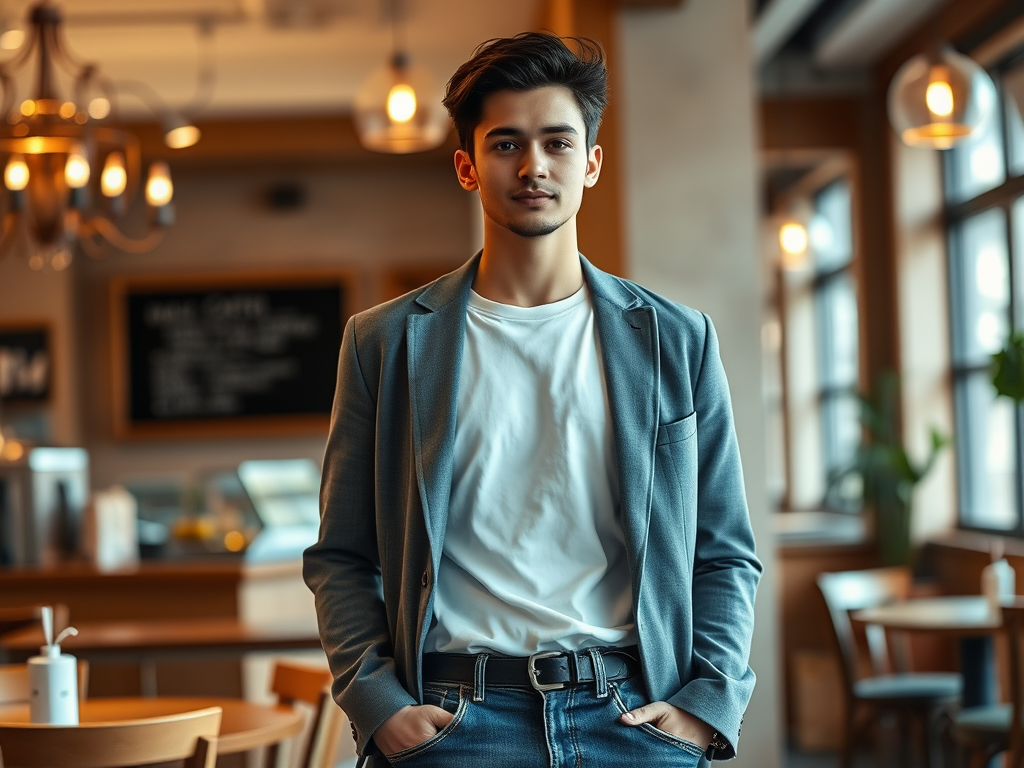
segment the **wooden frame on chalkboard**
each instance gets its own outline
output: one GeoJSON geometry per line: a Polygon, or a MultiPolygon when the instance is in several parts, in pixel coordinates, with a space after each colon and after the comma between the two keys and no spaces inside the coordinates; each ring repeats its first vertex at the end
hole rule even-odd
{"type": "Polygon", "coordinates": [[[342,331],[355,303],[356,279],[347,271],[292,271],[286,272],[224,273],[114,278],[110,284],[114,433],[121,439],[148,439],[296,435],[327,433],[342,331]],[[306,387],[292,399],[290,387],[306,387]],[[336,307],[337,327],[332,324],[336,307]]]}
{"type": "Polygon", "coordinates": [[[54,377],[53,373],[54,363],[53,344],[49,323],[43,320],[35,321],[0,321],[0,359],[0,377],[0,401],[8,404],[19,403],[46,403],[52,398],[54,377]]]}

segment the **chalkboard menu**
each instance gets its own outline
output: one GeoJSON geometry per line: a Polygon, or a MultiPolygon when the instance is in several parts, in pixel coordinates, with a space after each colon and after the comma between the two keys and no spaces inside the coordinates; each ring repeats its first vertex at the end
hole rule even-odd
{"type": "Polygon", "coordinates": [[[331,411],[345,311],[347,282],[343,276],[238,276],[177,281],[173,279],[142,279],[114,282],[116,380],[122,385],[118,431],[123,436],[150,436],[308,431],[325,428],[331,411]]]}
{"type": "Polygon", "coordinates": [[[46,327],[0,327],[0,400],[11,401],[29,401],[44,400],[50,395],[51,361],[48,340],[48,331],[46,327]]]}

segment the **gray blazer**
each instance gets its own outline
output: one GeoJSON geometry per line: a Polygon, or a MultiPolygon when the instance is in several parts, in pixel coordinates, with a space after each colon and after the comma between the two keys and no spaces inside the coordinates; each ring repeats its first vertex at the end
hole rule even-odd
{"type": "MultiPolygon", "coordinates": [[[[710,724],[732,745],[722,760],[732,756],[755,677],[748,665],[755,589],[761,572],[750,527],[728,389],[713,327],[708,317],[599,270],[581,257],[601,344],[619,474],[619,511],[625,536],[644,680],[652,699],[665,700],[710,724]]],[[[334,675],[333,695],[350,718],[360,755],[378,726],[402,707],[422,702],[421,651],[431,621],[435,579],[441,558],[452,478],[457,396],[468,298],[479,257],[427,286],[349,319],[340,354],[338,382],[323,470],[320,539],[304,553],[304,579],[315,595],[321,638],[334,675]]]]}

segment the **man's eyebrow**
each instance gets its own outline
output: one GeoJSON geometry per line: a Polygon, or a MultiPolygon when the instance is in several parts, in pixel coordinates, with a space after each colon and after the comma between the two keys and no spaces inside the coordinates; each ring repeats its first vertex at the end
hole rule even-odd
{"type": "MultiPolygon", "coordinates": [[[[488,131],[485,135],[484,139],[500,136],[517,137],[526,133],[522,129],[511,126],[498,126],[488,131]]],[[[547,126],[540,129],[541,134],[566,134],[579,135],[575,127],[570,124],[559,124],[557,125],[547,126]]]]}

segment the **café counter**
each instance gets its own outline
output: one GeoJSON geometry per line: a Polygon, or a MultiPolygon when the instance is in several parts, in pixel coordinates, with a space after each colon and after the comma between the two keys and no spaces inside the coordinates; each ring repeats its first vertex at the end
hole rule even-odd
{"type": "MultiPolygon", "coordinates": [[[[248,564],[239,560],[230,562],[175,562],[144,563],[128,569],[104,573],[87,564],[68,564],[50,568],[0,569],[0,608],[40,604],[62,604],[68,607],[70,624],[85,627],[98,622],[141,621],[188,623],[193,620],[235,620],[249,626],[288,630],[292,634],[316,635],[316,623],[312,596],[301,581],[301,561],[295,560],[280,563],[248,564]]],[[[223,656],[198,659],[161,658],[152,670],[162,695],[242,696],[243,692],[242,662],[238,657],[223,656]]],[[[138,665],[130,663],[95,663],[90,674],[89,692],[93,696],[139,695],[148,686],[138,665]]]]}

